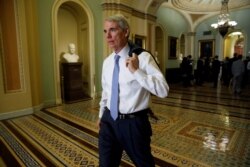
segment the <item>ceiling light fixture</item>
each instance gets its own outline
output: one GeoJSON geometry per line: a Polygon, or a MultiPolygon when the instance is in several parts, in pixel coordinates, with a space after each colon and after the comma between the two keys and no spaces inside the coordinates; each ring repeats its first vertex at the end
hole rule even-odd
{"type": "Polygon", "coordinates": [[[216,23],[211,24],[211,28],[212,27],[219,30],[220,33],[223,38],[227,33],[229,28],[232,28],[236,26],[237,24],[237,22],[236,21],[232,21],[230,20],[230,16],[228,10],[228,4],[229,0],[222,0],[221,3],[222,4],[220,14],[218,17],[218,22],[216,23]]]}
{"type": "Polygon", "coordinates": [[[242,35],[242,33],[238,31],[234,32],[233,32],[228,35],[230,36],[237,36],[242,35]]]}

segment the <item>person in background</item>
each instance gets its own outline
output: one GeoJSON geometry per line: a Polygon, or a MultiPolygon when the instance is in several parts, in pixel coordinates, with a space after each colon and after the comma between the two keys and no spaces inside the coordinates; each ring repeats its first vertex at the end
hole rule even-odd
{"type": "Polygon", "coordinates": [[[232,58],[229,59],[229,63],[230,73],[230,78],[232,79],[233,78],[232,71],[232,65],[234,61],[238,60],[238,53],[234,53],[232,58]]]}
{"type": "Polygon", "coordinates": [[[193,85],[194,81],[193,68],[193,62],[192,55],[189,55],[187,56],[189,64],[188,67],[188,74],[189,80],[191,85],[193,85]]]}
{"type": "Polygon", "coordinates": [[[204,81],[204,77],[205,71],[204,67],[205,69],[205,62],[204,57],[200,57],[197,62],[196,78],[196,83],[198,86],[202,86],[202,85],[204,81]]]}
{"type": "Polygon", "coordinates": [[[119,15],[115,15],[105,19],[104,24],[104,33],[108,46],[114,51],[103,61],[102,76],[102,95],[100,103],[99,119],[97,123],[99,126],[99,167],[118,167],[120,164],[123,150],[125,150],[127,154],[135,165],[138,167],[154,167],[155,165],[154,159],[151,153],[151,147],[150,147],[152,131],[148,116],[149,111],[150,113],[149,105],[151,94],[163,98],[167,96],[169,91],[169,87],[164,77],[153,58],[149,53],[144,51],[138,55],[134,54],[130,58],[128,55],[130,48],[128,44],[128,40],[130,32],[129,24],[123,16],[119,15]]]}
{"type": "Polygon", "coordinates": [[[184,87],[188,87],[191,86],[191,76],[192,68],[189,60],[188,57],[183,57],[183,59],[180,65],[181,76],[182,78],[182,83],[184,87]]]}
{"type": "Polygon", "coordinates": [[[248,74],[247,65],[250,60],[250,57],[248,56],[247,55],[245,60],[243,60],[245,68],[243,76],[242,87],[243,88],[245,88],[246,87],[248,82],[249,82],[248,79],[248,74]]]}
{"type": "Polygon", "coordinates": [[[214,60],[212,62],[212,68],[211,66],[212,73],[213,87],[216,88],[217,88],[218,82],[218,78],[220,71],[221,63],[218,59],[218,55],[217,54],[214,58],[214,60]]]}
{"type": "Polygon", "coordinates": [[[247,66],[247,80],[248,80],[247,84],[248,86],[246,87],[250,88],[250,61],[248,61],[247,66]]]}
{"type": "Polygon", "coordinates": [[[210,57],[205,57],[204,70],[204,77],[205,75],[204,81],[208,82],[212,81],[210,79],[211,77],[211,73],[210,75],[211,71],[211,67],[210,69],[211,60],[210,57]]]}
{"type": "Polygon", "coordinates": [[[233,81],[233,93],[237,95],[239,95],[241,93],[242,81],[245,68],[244,64],[242,60],[242,55],[238,55],[237,60],[232,63],[232,67],[231,71],[232,69],[233,81]]]}
{"type": "Polygon", "coordinates": [[[229,84],[231,77],[230,79],[231,75],[230,77],[231,73],[231,69],[229,63],[229,57],[227,57],[223,60],[222,65],[222,79],[223,85],[228,86],[229,86],[229,84]]]}

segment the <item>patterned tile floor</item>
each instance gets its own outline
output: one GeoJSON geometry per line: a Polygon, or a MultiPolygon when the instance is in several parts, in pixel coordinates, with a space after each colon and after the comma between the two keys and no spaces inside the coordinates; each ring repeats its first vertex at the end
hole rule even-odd
{"type": "MultiPolygon", "coordinates": [[[[153,129],[152,144],[152,152],[155,158],[157,166],[165,167],[169,166],[198,167],[208,166],[217,167],[245,167],[250,166],[250,90],[246,89],[241,96],[236,96],[232,95],[227,87],[211,88],[209,84],[201,87],[195,87],[183,88],[178,85],[170,85],[170,93],[168,98],[160,99],[152,96],[152,102],[151,107],[160,120],[157,121],[151,120],[153,129]]],[[[65,104],[44,110],[31,115],[0,122],[0,139],[1,151],[6,153],[1,155],[4,160],[10,159],[8,163],[13,164],[18,164],[24,166],[98,166],[98,130],[96,123],[99,108],[98,104],[100,99],[96,99],[69,104],[65,104]]],[[[124,152],[122,166],[134,166],[124,152]]]]}

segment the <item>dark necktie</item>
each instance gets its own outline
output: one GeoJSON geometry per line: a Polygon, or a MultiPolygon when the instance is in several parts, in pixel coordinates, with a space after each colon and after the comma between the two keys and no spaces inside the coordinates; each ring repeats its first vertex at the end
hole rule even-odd
{"type": "Polygon", "coordinates": [[[120,56],[119,55],[115,55],[115,63],[113,73],[112,84],[111,101],[111,108],[110,106],[111,114],[112,118],[115,120],[117,119],[119,107],[119,82],[118,84],[119,76],[119,60],[120,56]]]}

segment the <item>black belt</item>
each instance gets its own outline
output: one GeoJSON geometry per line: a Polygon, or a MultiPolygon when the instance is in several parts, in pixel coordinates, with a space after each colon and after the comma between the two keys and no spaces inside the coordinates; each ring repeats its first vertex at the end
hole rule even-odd
{"type": "MultiPolygon", "coordinates": [[[[142,110],[132,113],[126,114],[118,113],[118,118],[116,118],[121,120],[124,119],[131,119],[137,117],[147,116],[148,113],[150,109],[148,108],[143,110],[142,110]]],[[[105,108],[106,110],[110,112],[110,111],[106,106],[105,108]]]]}

